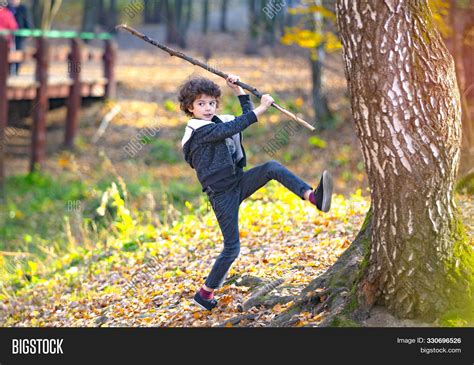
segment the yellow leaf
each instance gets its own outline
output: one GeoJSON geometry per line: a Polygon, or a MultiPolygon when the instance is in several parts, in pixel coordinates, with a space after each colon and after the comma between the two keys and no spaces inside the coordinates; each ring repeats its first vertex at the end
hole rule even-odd
{"type": "Polygon", "coordinates": [[[70,160],[66,157],[61,157],[58,161],[59,166],[63,167],[63,168],[68,166],[70,164],[70,160]]]}
{"type": "Polygon", "coordinates": [[[299,108],[303,106],[304,101],[302,97],[299,97],[295,99],[295,105],[299,108]]]}
{"type": "Polygon", "coordinates": [[[295,327],[302,327],[306,324],[308,323],[305,321],[301,321],[300,319],[297,324],[296,323],[295,327]]]}
{"type": "Polygon", "coordinates": [[[232,296],[230,295],[226,295],[222,297],[219,301],[220,303],[225,305],[229,304],[232,300],[232,296]]]}
{"type": "Polygon", "coordinates": [[[270,122],[275,123],[279,121],[279,116],[275,114],[274,115],[270,115],[269,118],[270,122]]]}
{"type": "Polygon", "coordinates": [[[312,318],[311,317],[311,321],[315,321],[316,322],[321,320],[323,316],[323,314],[321,313],[319,314],[318,314],[312,318]]]}

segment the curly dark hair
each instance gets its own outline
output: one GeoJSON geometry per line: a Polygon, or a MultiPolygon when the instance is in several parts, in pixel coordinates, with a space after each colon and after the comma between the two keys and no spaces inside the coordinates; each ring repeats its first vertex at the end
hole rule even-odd
{"type": "Polygon", "coordinates": [[[203,77],[198,77],[187,80],[183,85],[181,85],[179,93],[178,100],[180,103],[180,109],[188,115],[192,117],[194,114],[187,109],[192,106],[193,102],[197,99],[197,97],[203,94],[211,96],[216,98],[217,106],[218,108],[219,104],[219,99],[221,95],[221,90],[219,86],[215,83],[210,80],[203,77]]]}

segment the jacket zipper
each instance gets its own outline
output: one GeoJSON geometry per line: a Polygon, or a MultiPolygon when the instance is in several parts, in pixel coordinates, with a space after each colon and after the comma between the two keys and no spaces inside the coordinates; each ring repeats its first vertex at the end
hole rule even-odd
{"type": "MultiPolygon", "coordinates": [[[[232,157],[232,154],[231,154],[228,146],[226,142],[226,148],[228,152],[229,157],[230,155],[230,160],[232,164],[233,172],[232,174],[235,175],[236,171],[236,169],[234,161],[232,157]]],[[[231,136],[230,138],[232,138],[231,136]]]]}
{"type": "Polygon", "coordinates": [[[240,142],[243,155],[244,162],[246,162],[246,155],[245,150],[242,143],[243,135],[241,131],[240,133],[240,142]]]}

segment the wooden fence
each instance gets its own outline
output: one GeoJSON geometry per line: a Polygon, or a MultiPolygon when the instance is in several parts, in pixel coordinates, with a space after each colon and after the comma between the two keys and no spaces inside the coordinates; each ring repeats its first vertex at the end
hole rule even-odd
{"type": "Polygon", "coordinates": [[[53,31],[21,30],[14,32],[0,31],[0,198],[4,197],[5,165],[5,157],[8,140],[5,129],[9,126],[8,116],[9,101],[30,100],[32,104],[31,114],[32,118],[31,148],[30,159],[30,171],[37,169],[44,160],[46,139],[46,120],[50,99],[66,99],[67,113],[65,122],[64,147],[73,148],[75,134],[77,130],[81,99],[85,97],[99,97],[114,98],[116,90],[115,70],[116,56],[116,46],[110,34],[97,34],[53,31]],[[9,75],[10,64],[30,60],[35,61],[35,75],[30,81],[9,75]],[[9,35],[33,37],[35,46],[33,52],[15,51],[9,51],[9,35]],[[103,76],[99,77],[87,77],[82,70],[82,64],[87,61],[93,61],[102,62],[103,76]],[[68,77],[53,77],[49,74],[51,62],[68,62],[68,77]],[[103,41],[104,45],[101,51],[90,49],[84,45],[83,39],[99,39],[103,41]],[[65,52],[51,47],[55,39],[69,39],[70,45],[70,50],[65,52]]]}

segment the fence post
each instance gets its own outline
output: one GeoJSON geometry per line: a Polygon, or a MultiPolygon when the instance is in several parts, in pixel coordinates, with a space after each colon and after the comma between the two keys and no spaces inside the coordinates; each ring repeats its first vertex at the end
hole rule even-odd
{"type": "Polygon", "coordinates": [[[6,144],[6,136],[5,131],[7,126],[8,120],[7,80],[9,71],[8,57],[9,55],[9,40],[4,36],[0,36],[0,202],[4,199],[5,195],[4,184],[5,176],[4,176],[6,144]]]}
{"type": "Polygon", "coordinates": [[[103,59],[104,61],[104,76],[107,80],[107,83],[105,92],[105,96],[112,99],[116,97],[116,88],[115,69],[116,53],[117,53],[115,41],[109,39],[105,41],[105,47],[103,59]]]}
{"type": "Polygon", "coordinates": [[[34,103],[32,137],[32,150],[30,164],[30,171],[33,171],[37,169],[44,159],[45,151],[46,129],[46,116],[48,109],[48,97],[47,93],[49,57],[49,45],[47,40],[40,36],[36,41],[37,45],[36,56],[36,80],[39,84],[36,90],[36,97],[34,103]]]}
{"type": "Polygon", "coordinates": [[[68,58],[68,68],[69,76],[73,82],[71,86],[67,102],[67,113],[65,133],[65,140],[64,144],[66,148],[73,148],[75,135],[78,124],[79,110],[81,106],[82,91],[81,80],[81,40],[77,38],[71,40],[71,51],[68,58]]]}

